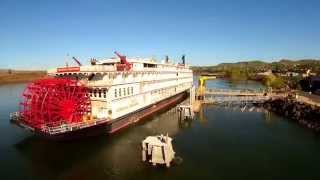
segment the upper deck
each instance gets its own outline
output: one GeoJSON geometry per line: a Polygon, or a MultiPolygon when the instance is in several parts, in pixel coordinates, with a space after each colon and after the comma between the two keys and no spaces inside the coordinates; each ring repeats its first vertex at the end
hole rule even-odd
{"type": "Polygon", "coordinates": [[[138,72],[143,71],[146,72],[178,72],[176,71],[183,72],[191,72],[191,71],[188,65],[184,64],[168,62],[163,61],[161,64],[152,59],[146,59],[136,58],[128,59],[126,64],[122,63],[120,58],[111,58],[109,59],[103,59],[93,64],[93,63],[88,65],[67,67],[61,67],[50,69],[48,71],[48,75],[76,75],[80,73],[84,75],[92,73],[96,73],[119,72],[123,71],[138,72]],[[123,69],[123,66],[131,66],[127,69],[123,69]]]}

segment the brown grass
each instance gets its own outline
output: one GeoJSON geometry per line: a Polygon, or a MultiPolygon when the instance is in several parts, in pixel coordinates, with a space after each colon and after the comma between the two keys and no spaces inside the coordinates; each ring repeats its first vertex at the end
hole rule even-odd
{"type": "Polygon", "coordinates": [[[6,72],[0,72],[0,84],[16,83],[29,82],[34,80],[39,79],[46,76],[46,72],[44,71],[14,71],[10,73],[6,72]]]}

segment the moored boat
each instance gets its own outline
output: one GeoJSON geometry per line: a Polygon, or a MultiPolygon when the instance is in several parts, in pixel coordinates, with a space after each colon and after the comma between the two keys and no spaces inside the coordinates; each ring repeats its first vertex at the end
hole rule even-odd
{"type": "Polygon", "coordinates": [[[193,75],[191,69],[184,63],[184,57],[182,63],[172,63],[167,60],[159,63],[152,59],[131,58],[127,59],[126,57],[116,53],[117,57],[113,58],[96,60],[91,58],[91,64],[87,65],[83,65],[76,59],[78,66],[70,67],[61,67],[47,70],[49,78],[38,80],[29,84],[23,93],[23,98],[20,104],[20,111],[12,115],[11,122],[19,126],[30,130],[35,133],[46,137],[55,138],[69,138],[100,134],[101,132],[108,133],[114,133],[151,115],[157,112],[165,109],[179,102],[184,99],[187,92],[192,86],[193,82],[193,75]]]}

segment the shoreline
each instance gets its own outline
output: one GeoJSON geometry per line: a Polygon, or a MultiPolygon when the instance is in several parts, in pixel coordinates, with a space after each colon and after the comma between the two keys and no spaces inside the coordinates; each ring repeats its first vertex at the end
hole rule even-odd
{"type": "Polygon", "coordinates": [[[12,84],[29,82],[42,78],[46,76],[46,71],[15,71],[11,72],[0,72],[0,87],[1,85],[12,84]]]}
{"type": "Polygon", "coordinates": [[[319,123],[320,108],[316,102],[310,103],[305,101],[301,101],[300,98],[290,98],[286,98],[278,99],[269,101],[264,103],[264,107],[269,110],[281,116],[282,116],[286,117],[295,122],[307,128],[315,130],[316,132],[320,132],[320,121],[319,123]]]}

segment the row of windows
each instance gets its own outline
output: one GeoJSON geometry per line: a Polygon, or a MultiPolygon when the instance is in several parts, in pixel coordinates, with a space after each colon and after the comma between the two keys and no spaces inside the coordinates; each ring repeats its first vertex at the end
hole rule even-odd
{"type": "MultiPolygon", "coordinates": [[[[129,87],[125,88],[122,88],[114,89],[114,97],[122,97],[130,95],[133,95],[133,87],[129,87]]],[[[91,89],[90,92],[90,97],[102,98],[107,98],[107,90],[105,89],[91,89]]],[[[167,92],[165,91],[169,89],[159,89],[151,92],[151,94],[155,94],[157,93],[161,94],[167,92]]],[[[181,85],[188,84],[189,83],[185,83],[181,85]]],[[[174,88],[175,93],[176,92],[176,88],[174,88]]]]}
{"type": "Polygon", "coordinates": [[[128,87],[126,88],[122,88],[114,89],[114,97],[117,97],[115,98],[129,95],[131,95],[133,94],[133,87],[128,87]]]}
{"type": "Polygon", "coordinates": [[[164,88],[160,89],[151,91],[151,95],[156,94],[162,94],[166,93],[171,90],[175,90],[173,91],[176,92],[176,88],[169,88],[167,89],[164,88]]]}
{"type": "Polygon", "coordinates": [[[143,63],[144,68],[157,68],[157,64],[153,64],[143,63]]]}
{"type": "Polygon", "coordinates": [[[90,93],[90,97],[96,97],[103,98],[101,97],[106,98],[107,96],[107,90],[105,89],[94,89],[92,90],[91,88],[90,93]]]}
{"type": "MultiPolygon", "coordinates": [[[[58,73],[56,75],[57,77],[70,76],[75,76],[80,78],[83,77],[90,75],[92,75],[92,73],[60,73],[62,74],[58,73]]],[[[151,74],[163,74],[160,72],[154,71],[152,72],[134,72],[133,75],[136,76],[139,74],[145,75],[146,73],[146,75],[151,74]]],[[[109,78],[111,79],[116,77],[116,74],[114,73],[108,73],[109,78]]],[[[123,76],[128,76],[128,73],[123,73],[123,76]]],[[[192,72],[179,72],[180,73],[188,73],[192,74],[192,72]]],[[[102,75],[104,74],[102,73],[96,73],[102,75]]],[[[175,73],[175,72],[171,72],[171,73],[175,73]]],[[[178,74],[178,73],[177,71],[176,74],[178,74]]]]}

